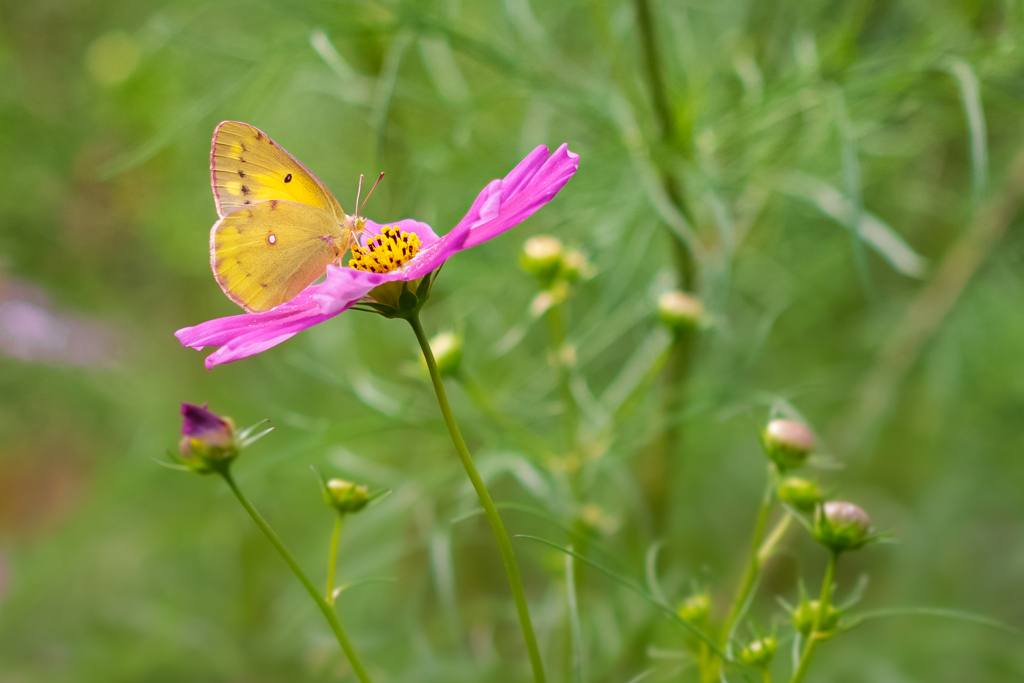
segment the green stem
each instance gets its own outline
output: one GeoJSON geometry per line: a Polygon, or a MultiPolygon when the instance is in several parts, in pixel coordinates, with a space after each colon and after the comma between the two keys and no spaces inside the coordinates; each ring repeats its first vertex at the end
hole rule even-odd
{"type": "Polygon", "coordinates": [[[789,528],[792,522],[792,516],[786,511],[783,517],[778,521],[772,531],[768,535],[758,552],[758,563],[762,567],[770,558],[774,552],[775,548],[785,535],[789,528]]]}
{"type": "Polygon", "coordinates": [[[339,540],[342,524],[342,515],[339,513],[336,518],[331,538],[328,563],[327,582],[326,597],[325,595],[326,602],[330,605],[334,605],[334,596],[333,594],[335,581],[336,559],[339,540]]]}
{"type": "Polygon", "coordinates": [[[774,491],[774,478],[772,468],[769,464],[768,481],[759,510],[745,571],[737,588],[734,599],[722,628],[719,642],[722,650],[728,652],[728,642],[735,623],[746,603],[758,576],[761,567],[760,552],[774,491]]]}
{"type": "Polygon", "coordinates": [[[363,683],[371,683],[371,680],[348,639],[334,609],[326,602],[300,567],[277,535],[243,494],[228,471],[224,470],[221,474],[243,507],[281,556],[306,589],[328,622],[359,680],[363,683]]]}
{"type": "Polygon", "coordinates": [[[549,328],[551,352],[554,361],[557,365],[559,373],[559,388],[562,398],[566,437],[567,450],[572,455],[579,456],[577,440],[579,419],[579,409],[571,388],[571,369],[564,356],[567,335],[563,309],[563,303],[559,302],[551,306],[545,314],[549,328]]]}
{"type": "Polygon", "coordinates": [[[544,683],[545,679],[541,657],[532,625],[518,567],[509,538],[496,508],[475,466],[452,413],[437,365],[417,315],[413,314],[407,319],[412,327],[422,350],[444,420],[461,461],[484,509],[501,552],[524,636],[536,683],[544,683]]]}
{"type": "Polygon", "coordinates": [[[819,608],[814,617],[812,629],[797,669],[794,673],[791,683],[800,683],[806,674],[818,643],[827,637],[827,634],[821,632],[820,628],[825,619],[829,609],[832,590],[839,553],[833,551],[830,556],[823,581],[819,602],[819,608]]]}
{"type": "MultiPolygon", "coordinates": [[[[671,202],[690,226],[695,226],[695,217],[686,197],[683,179],[675,169],[674,156],[689,157],[689,131],[681,131],[675,114],[656,35],[657,20],[651,6],[651,0],[634,0],[639,40],[651,98],[653,112],[659,128],[659,139],[654,151],[661,182],[671,202]]],[[[668,508],[668,484],[675,480],[680,464],[680,446],[684,434],[678,418],[685,399],[683,387],[690,372],[697,334],[694,329],[677,335],[665,373],[665,382],[661,410],[661,433],[650,454],[649,472],[644,481],[656,525],[660,528],[665,526],[672,512],[668,508]]],[[[668,232],[677,273],[677,287],[692,293],[698,284],[698,264],[690,247],[673,230],[668,232]]]]}

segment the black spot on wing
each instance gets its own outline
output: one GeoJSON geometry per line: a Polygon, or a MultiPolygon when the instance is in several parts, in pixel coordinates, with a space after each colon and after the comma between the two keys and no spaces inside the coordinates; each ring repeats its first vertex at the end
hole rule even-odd
{"type": "Polygon", "coordinates": [[[239,177],[243,178],[247,177],[246,176],[245,172],[241,169],[239,169],[238,172],[239,177]]]}
{"type": "Polygon", "coordinates": [[[250,190],[247,185],[242,184],[241,189],[243,195],[248,195],[250,194],[250,190]]]}
{"type": "Polygon", "coordinates": [[[293,174],[289,173],[285,176],[284,181],[286,183],[287,183],[291,182],[292,178],[292,175],[293,174]]]}

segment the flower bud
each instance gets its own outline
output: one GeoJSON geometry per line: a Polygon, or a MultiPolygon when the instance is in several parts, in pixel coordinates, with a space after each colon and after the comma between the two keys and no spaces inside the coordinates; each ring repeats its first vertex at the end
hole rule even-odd
{"type": "Polygon", "coordinates": [[[770,421],[762,436],[763,446],[768,457],[783,471],[801,466],[807,459],[815,447],[815,438],[813,432],[803,423],[791,420],[780,419],[770,421]]]}
{"type": "Polygon", "coordinates": [[[565,253],[562,259],[560,277],[566,281],[571,283],[581,279],[587,279],[593,276],[594,272],[594,268],[583,252],[573,250],[565,253]]]}
{"type": "MultiPolygon", "coordinates": [[[[821,603],[817,600],[804,600],[791,612],[791,617],[794,628],[806,637],[811,633],[821,603]]],[[[839,622],[841,614],[837,608],[829,604],[818,627],[821,632],[827,632],[835,629],[839,622]]]]}
{"type": "Polygon", "coordinates": [[[711,605],[711,600],[710,595],[706,592],[702,591],[693,594],[684,600],[677,610],[677,614],[686,621],[698,627],[706,625],[710,611],[711,605]]]}
{"type": "Polygon", "coordinates": [[[561,241],[554,237],[545,235],[528,238],[524,245],[520,260],[522,269],[538,278],[542,287],[549,288],[558,275],[563,263],[563,247],[561,241]]]}
{"type": "Polygon", "coordinates": [[[463,341],[462,337],[451,332],[441,332],[434,336],[429,342],[432,354],[433,354],[439,371],[442,376],[458,376],[463,350],[463,341]]]}
{"type": "Polygon", "coordinates": [[[740,660],[745,664],[752,667],[761,668],[767,668],[771,662],[775,654],[777,647],[777,643],[775,637],[767,636],[750,642],[740,653],[740,660]]]}
{"type": "Polygon", "coordinates": [[[366,506],[370,500],[367,485],[357,485],[349,481],[338,478],[332,478],[326,482],[324,493],[327,503],[334,508],[341,514],[345,514],[357,512],[366,506]]]}
{"type": "Polygon", "coordinates": [[[178,446],[182,463],[195,472],[203,474],[226,471],[232,461],[238,455],[239,447],[234,424],[231,419],[219,416],[208,410],[205,403],[201,406],[182,402],[181,406],[182,424],[182,436],[178,446]]]}
{"type": "Polygon", "coordinates": [[[661,322],[674,332],[696,327],[699,324],[704,313],[703,305],[699,299],[681,291],[674,290],[666,292],[659,297],[658,304],[658,312],[661,322]]]}
{"type": "Polygon", "coordinates": [[[870,529],[870,517],[863,509],[849,502],[830,501],[819,507],[815,518],[814,535],[818,541],[835,552],[858,549],[866,543],[870,529]]]}
{"type": "Polygon", "coordinates": [[[798,477],[786,477],[778,484],[777,493],[780,500],[791,505],[798,510],[808,513],[812,512],[823,499],[822,491],[816,482],[798,477]]]}

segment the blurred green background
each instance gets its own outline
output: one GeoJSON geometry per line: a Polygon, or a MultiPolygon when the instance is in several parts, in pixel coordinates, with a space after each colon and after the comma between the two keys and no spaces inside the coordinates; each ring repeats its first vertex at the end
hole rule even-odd
{"type": "MultiPolygon", "coordinates": [[[[1024,141],[1024,4],[1015,0],[764,2],[449,0],[433,2],[40,2],[0,3],[0,616],[0,682],[355,680],[315,607],[219,480],[169,472],[151,462],[177,441],[179,401],[204,402],[244,426],[269,417],[277,430],[245,453],[234,468],[239,482],[320,584],[331,522],[308,466],[395,492],[349,522],[341,545],[340,579],[398,578],[345,593],[339,610],[358,648],[379,681],[526,681],[530,674],[499,557],[483,518],[452,520],[478,507],[445,432],[406,324],[348,312],[259,356],[210,371],[172,336],[176,329],[240,311],[222,295],[209,271],[206,235],[215,217],[208,171],[210,135],[220,119],[246,120],[264,130],[320,176],[348,208],[360,174],[388,173],[366,211],[376,221],[415,217],[446,233],[480,191],[536,145],[566,142],[582,157],[579,172],[554,201],[516,229],[449,262],[423,318],[428,333],[454,329],[465,337],[464,377],[448,383],[455,411],[497,501],[518,501],[548,516],[506,510],[508,530],[568,543],[567,525],[590,524],[588,554],[641,580],[650,546],[661,538],[660,588],[674,604],[697,584],[711,587],[720,616],[736,581],[765,477],[756,430],[773,411],[803,415],[822,437],[822,485],[870,511],[876,528],[896,530],[899,542],[852,553],[839,568],[840,597],[869,574],[863,608],[928,605],[966,610],[1024,627],[1024,278],[1024,244],[1017,219],[1024,173],[1009,170],[1024,141]],[[517,264],[522,241],[546,233],[590,254],[595,276],[574,286],[565,306],[585,464],[566,456],[557,375],[548,363],[549,330],[529,313],[538,286],[517,264]],[[705,302],[708,327],[660,371],[666,336],[655,313],[658,294],[683,283],[705,302]],[[680,270],[679,234],[691,235],[695,263],[680,270]]],[[[895,619],[875,621],[821,647],[810,681],[1011,681],[1024,679],[1022,640],[955,620],[895,619]]],[[[648,605],[591,569],[578,575],[585,681],[623,683],[653,667],[649,680],[697,680],[683,665],[684,634],[648,605]]],[[[515,541],[551,681],[572,680],[564,557],[529,541],[515,541]]],[[[816,591],[826,554],[795,528],[768,569],[752,611],[759,627],[790,637],[777,595],[793,601],[800,576],[816,591]]],[[[782,646],[775,676],[786,680],[789,645],[782,646]]]]}

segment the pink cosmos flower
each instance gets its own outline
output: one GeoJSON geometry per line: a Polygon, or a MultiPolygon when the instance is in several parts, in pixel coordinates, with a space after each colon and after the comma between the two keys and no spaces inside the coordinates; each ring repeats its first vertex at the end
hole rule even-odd
{"type": "Polygon", "coordinates": [[[409,218],[387,225],[366,221],[368,236],[364,235],[359,249],[360,253],[371,252],[396,234],[418,237],[420,246],[414,256],[389,272],[373,272],[347,267],[328,265],[325,281],[307,287],[292,300],[266,312],[250,313],[217,319],[179,330],[174,334],[183,345],[200,350],[207,345],[221,347],[204,360],[207,368],[257,354],[279,344],[305,329],[325,321],[361,302],[396,303],[403,283],[414,292],[422,279],[438,269],[453,254],[482,243],[516,226],[553,198],[578,169],[579,157],[563,144],[551,155],[547,146],[539,146],[529,154],[504,178],[491,181],[481,192],[464,218],[446,235],[439,238],[427,224],[409,218]]]}

